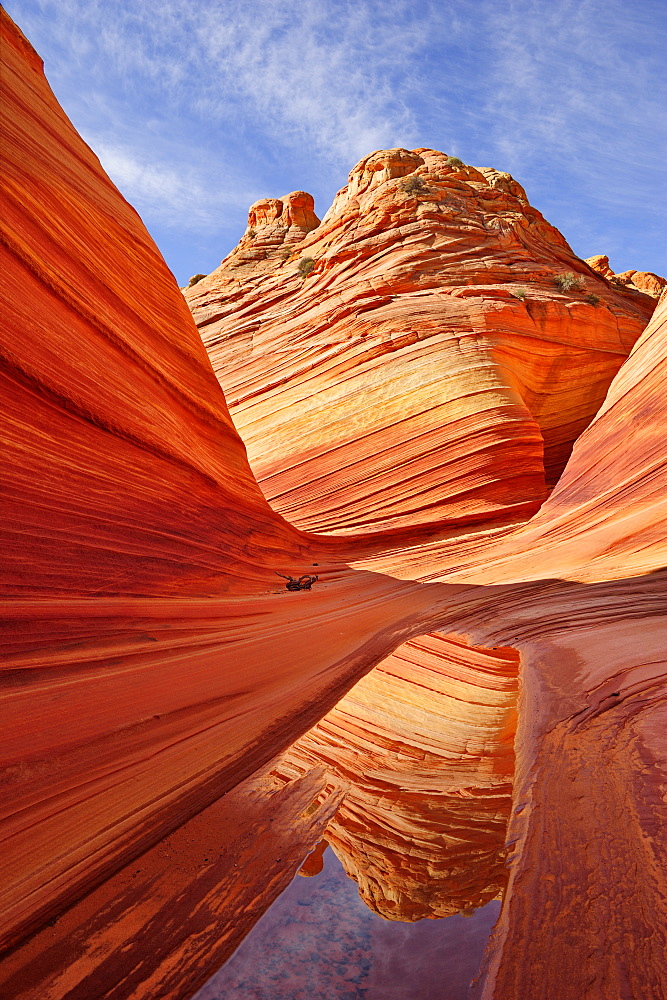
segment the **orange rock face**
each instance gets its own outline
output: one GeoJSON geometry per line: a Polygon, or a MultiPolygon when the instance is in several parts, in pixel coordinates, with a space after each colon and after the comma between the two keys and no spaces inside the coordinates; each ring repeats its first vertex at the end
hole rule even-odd
{"type": "Polygon", "coordinates": [[[586,261],[592,268],[610,281],[614,286],[637,291],[658,299],[663,289],[667,283],[667,279],[653,273],[630,270],[619,273],[614,273],[609,264],[609,258],[605,255],[595,255],[586,261]]]}
{"type": "MultiPolygon", "coordinates": [[[[291,289],[292,276],[285,276],[286,260],[277,260],[275,275],[264,258],[261,275],[250,258],[245,258],[243,288],[230,287],[237,250],[207,280],[207,284],[188,296],[218,376],[232,400],[232,414],[249,444],[249,455],[263,489],[274,507],[302,526],[329,531],[339,511],[330,512],[343,494],[348,497],[355,464],[364,461],[362,449],[371,449],[378,435],[357,436],[355,460],[345,461],[348,425],[357,429],[383,417],[377,413],[359,416],[366,403],[366,383],[358,375],[355,354],[366,362],[355,334],[363,320],[355,310],[353,296],[366,297],[368,285],[363,282],[373,258],[367,246],[359,247],[380,196],[355,205],[343,222],[337,216],[349,202],[375,185],[385,195],[385,215],[381,247],[383,291],[392,294],[392,309],[400,301],[404,326],[417,326],[430,307],[439,312],[442,327],[451,323],[457,303],[432,303],[436,293],[426,290],[413,313],[414,300],[404,286],[400,257],[393,275],[391,253],[405,252],[400,210],[393,203],[404,189],[390,182],[421,168],[420,155],[402,152],[396,164],[387,154],[375,154],[352,172],[348,192],[342,192],[320,228],[310,233],[301,247],[299,259],[314,263],[312,271],[302,276],[304,286],[291,289]],[[345,314],[329,314],[330,328],[341,332],[336,347],[309,337],[310,331],[321,332],[325,326],[320,316],[343,283],[336,272],[341,258],[345,265],[345,314]],[[298,491],[274,489],[273,472],[282,452],[286,475],[309,477],[298,491]],[[211,304],[219,305],[224,294],[242,310],[244,323],[235,311],[224,317],[219,310],[211,318],[211,304]],[[344,390],[327,398],[329,370],[334,371],[344,390]],[[263,363],[275,366],[263,385],[258,373],[263,363]],[[327,254],[335,227],[340,238],[333,251],[327,254]],[[246,334],[252,325],[252,338],[241,343],[237,331],[246,334]],[[308,287],[309,302],[303,303],[303,287],[308,287]],[[319,261],[313,248],[326,250],[319,261]],[[305,404],[312,405],[312,413],[302,414],[305,404]],[[267,465],[267,446],[272,454],[272,463],[267,465]],[[393,211],[399,218],[393,233],[393,211]],[[354,395],[355,376],[361,388],[354,395]],[[325,401],[316,391],[323,386],[325,401]],[[341,247],[345,236],[349,241],[348,248],[341,247]],[[312,429],[303,431],[306,422],[312,423],[312,429]],[[381,166],[376,175],[371,167],[377,164],[381,166]],[[306,401],[305,386],[312,392],[306,401]]],[[[517,858],[514,828],[527,822],[527,811],[522,821],[514,820],[510,834],[505,831],[510,804],[511,759],[494,753],[494,721],[483,718],[473,685],[479,683],[481,650],[459,645],[458,667],[462,658],[470,687],[464,696],[459,690],[460,704],[474,705],[469,722],[473,732],[480,726],[486,741],[461,764],[461,746],[449,742],[462,720],[451,713],[451,659],[444,650],[449,640],[437,634],[404,644],[353,689],[326,718],[293,746],[276,771],[284,778],[304,773],[309,767],[325,764],[334,783],[347,788],[345,800],[325,834],[350,874],[359,882],[361,894],[374,909],[392,919],[417,919],[424,916],[439,916],[486,902],[506,886],[506,854],[510,853],[509,871],[517,858]],[[442,706],[450,704],[450,715],[442,706]]],[[[645,458],[652,454],[648,439],[658,440],[659,432],[648,417],[652,405],[647,401],[657,398],[657,385],[635,385],[627,399],[620,390],[632,372],[645,371],[634,359],[618,376],[596,421],[575,449],[575,454],[552,497],[524,529],[508,531],[506,543],[501,532],[492,539],[487,535],[474,556],[475,543],[433,544],[431,551],[407,556],[406,577],[416,572],[415,559],[419,562],[421,575],[431,566],[467,556],[475,566],[470,572],[438,578],[475,580],[493,583],[557,576],[578,580],[611,579],[649,571],[664,564],[664,532],[657,525],[664,509],[654,475],[664,484],[664,452],[655,466],[645,458]],[[621,442],[630,424],[634,430],[638,466],[628,480],[630,462],[621,442]],[[619,531],[630,540],[622,553],[614,540],[619,531]],[[648,530],[648,540],[640,542],[642,530],[648,530]],[[489,572],[480,568],[491,558],[489,572]]],[[[609,325],[617,324],[614,368],[622,362],[619,331],[631,322],[637,307],[646,319],[653,309],[637,284],[627,292],[617,281],[608,289],[615,295],[610,309],[604,287],[581,285],[554,290],[555,281],[563,272],[562,240],[541,220],[533,222],[543,240],[541,252],[559,263],[537,292],[531,283],[530,296],[541,299],[539,336],[554,341],[562,334],[563,318],[553,306],[560,293],[572,295],[578,304],[593,308],[577,315],[578,363],[596,365],[596,345],[604,351],[610,350],[609,325]]],[[[548,981],[547,995],[586,996],[587,982],[605,983],[605,996],[617,996],[620,972],[610,975],[604,964],[602,940],[596,957],[583,961],[581,973],[566,983],[561,975],[569,960],[535,971],[533,944],[520,963],[511,958],[519,936],[528,937],[524,918],[518,918],[508,934],[513,944],[499,946],[497,964],[489,978],[487,996],[538,995],[548,981]]],[[[548,465],[553,449],[549,450],[549,426],[543,415],[558,410],[562,421],[563,389],[570,383],[572,412],[579,406],[592,417],[614,371],[610,364],[598,390],[601,395],[588,412],[584,398],[573,400],[576,384],[572,363],[575,336],[556,362],[552,359],[535,395],[545,441],[545,477],[553,481],[560,469],[548,465]]],[[[664,585],[656,581],[636,598],[622,590],[608,590],[606,600],[628,602],[635,620],[624,635],[636,634],[643,607],[651,617],[665,605],[654,602],[664,585]]],[[[511,687],[495,706],[495,737],[502,749],[502,737],[513,739],[511,681],[514,650],[507,650],[503,681],[511,687]]],[[[367,337],[375,347],[387,321],[387,302],[364,302],[367,337]]],[[[517,644],[525,658],[526,679],[531,676],[534,651],[515,635],[485,628],[484,640],[517,644]]],[[[485,473],[503,478],[502,457],[509,466],[513,443],[510,436],[488,457],[485,473]]],[[[393,423],[388,424],[394,436],[394,486],[404,472],[398,453],[411,447],[424,448],[424,440],[402,439],[393,423]]],[[[540,925],[547,934],[548,918],[537,916],[536,906],[514,889],[515,913],[529,910],[531,927],[540,925]]],[[[397,565],[402,561],[395,551],[361,563],[364,567],[402,574],[397,565]]],[[[568,830],[576,857],[581,850],[591,818],[580,814],[574,831],[568,830]]],[[[551,611],[559,621],[556,633],[565,630],[573,647],[586,646],[574,625],[555,610],[551,611]]],[[[579,698],[584,705],[592,697],[586,687],[577,689],[570,681],[569,690],[561,695],[566,706],[579,698]]],[[[664,973],[657,955],[663,939],[659,934],[652,958],[651,984],[662,984],[664,973]]],[[[388,380],[402,376],[394,372],[395,359],[390,349],[382,354],[382,367],[375,366],[388,380]]],[[[435,357],[422,342],[408,345],[413,365],[435,357]]],[[[539,620],[548,611],[540,604],[541,588],[531,594],[531,610],[525,617],[539,620]]],[[[607,782],[593,810],[601,824],[601,813],[614,798],[607,782]]],[[[485,287],[473,303],[479,311],[504,290],[485,287]]],[[[631,655],[617,676],[605,684],[623,689],[624,672],[634,673],[631,655]]],[[[573,903],[560,917],[563,924],[562,942],[568,940],[567,927],[575,914],[573,903]]],[[[517,343],[526,335],[525,325],[505,316],[506,324],[514,323],[517,343]]],[[[527,871],[532,863],[539,879],[546,869],[531,857],[532,845],[528,852],[527,871]]],[[[444,352],[433,367],[440,376],[449,369],[444,352]]],[[[523,372],[531,362],[534,370],[545,357],[541,349],[524,364],[523,372]]],[[[603,613],[598,623],[600,637],[613,628],[603,613]]],[[[424,256],[431,250],[432,230],[424,226],[424,256]]],[[[598,913],[596,933],[601,937],[606,933],[607,921],[598,913]]],[[[468,355],[463,377],[479,373],[468,355]]],[[[394,527],[398,522],[378,519],[371,528],[394,527]]],[[[427,197],[418,182],[405,194],[427,197]]],[[[580,934],[580,946],[593,937],[590,926],[580,934]]],[[[411,404],[418,408],[421,383],[414,388],[411,404]]],[[[550,647],[556,664],[563,658],[557,643],[550,647]]],[[[467,278],[465,267],[468,261],[459,259],[460,283],[467,278]]],[[[531,704],[525,716],[542,715],[539,705],[531,704]]],[[[574,275],[586,273],[583,261],[571,266],[574,275]]],[[[438,262],[442,270],[455,263],[443,255],[438,262]]],[[[596,729],[589,748],[591,762],[595,759],[596,729]]],[[[568,451],[580,429],[571,425],[568,451]]],[[[533,747],[540,742],[534,732],[524,745],[533,747]]],[[[647,970],[635,971],[635,990],[647,970]]],[[[519,757],[519,774],[524,778],[526,758],[519,757]]],[[[426,378],[426,406],[434,406],[426,378]]],[[[650,810],[643,820],[649,827],[656,817],[650,810]]],[[[471,309],[468,321],[471,327],[480,320],[471,309]]],[[[582,597],[576,596],[568,607],[571,615],[582,597]]],[[[647,929],[653,935],[659,921],[652,918],[647,929]]],[[[413,511],[411,522],[420,525],[422,514],[413,511]]],[[[653,621],[654,634],[663,642],[659,624],[653,621]]],[[[479,626],[471,628],[470,635],[481,640],[479,626]]],[[[437,523],[440,513],[436,504],[430,514],[437,523]]],[[[516,609],[511,633],[519,632],[516,609]]],[[[512,372],[515,386],[522,373],[515,368],[512,372]]],[[[487,509],[488,524],[499,512],[487,509]]],[[[527,805],[519,803],[516,816],[523,814],[527,805]]],[[[409,250],[416,256],[416,233],[409,250]]],[[[576,809],[567,807],[563,815],[576,815],[576,809]]],[[[536,891],[548,915],[547,900],[536,891]]],[[[650,363],[649,384],[657,371],[650,363]]],[[[651,902],[662,913],[659,896],[651,902]]],[[[613,945],[621,952],[620,932],[613,945]]],[[[522,261],[515,242],[510,250],[522,261]]],[[[518,798],[529,796],[521,784],[518,798]]],[[[642,354],[645,348],[642,340],[635,350],[642,354]]],[[[490,255],[485,232],[483,250],[490,255]]],[[[520,352],[516,347],[512,353],[515,364],[520,352]]],[[[550,746],[555,761],[561,752],[550,746]]],[[[548,877],[557,883],[563,872],[548,877]]],[[[377,486],[371,476],[364,486],[377,486]]],[[[546,645],[549,629],[542,623],[546,645]]],[[[384,494],[377,507],[384,512],[384,494]]],[[[510,331],[505,329],[505,346],[510,339],[510,331]]],[[[559,768],[551,766],[555,782],[559,768]]],[[[614,846],[620,857],[626,848],[614,846]]],[[[538,674],[544,669],[538,655],[538,674]]],[[[644,321],[635,319],[637,332],[644,321]]],[[[354,525],[367,530],[368,523],[354,525]]],[[[523,469],[531,468],[525,457],[523,469]]],[[[515,185],[512,194],[522,195],[515,185]]],[[[461,448],[471,449],[468,440],[461,448]]],[[[379,241],[377,229],[371,235],[379,241]]],[[[624,807],[635,808],[628,800],[624,807]]],[[[367,379],[369,369],[361,369],[367,379]]],[[[547,849],[543,841],[538,851],[547,849]]]]}
{"type": "Polygon", "coordinates": [[[576,438],[596,413],[611,380],[649,317],[654,303],[629,300],[576,258],[558,232],[529,204],[519,184],[497,171],[450,165],[446,156],[431,150],[387,150],[360,161],[321,224],[302,239],[290,254],[266,247],[274,239],[275,221],[259,225],[255,205],[249,212],[258,245],[255,256],[246,236],[217,270],[185,293],[263,490],[272,506],[302,528],[337,533],[453,523],[461,525],[534,513],[561,472],[576,438]],[[575,287],[559,291],[557,280],[573,271],[575,287]]]}
{"type": "Polygon", "coordinates": [[[408,920],[445,916],[481,905],[498,896],[506,884],[505,837],[511,802],[518,654],[513,649],[483,650],[435,633],[407,642],[360,681],[319,724],[293,745],[275,770],[286,779],[323,764],[335,786],[345,792],[341,806],[325,835],[369,906],[387,919],[408,920]]]}
{"type": "MultiPolygon", "coordinates": [[[[315,531],[387,529],[452,521],[483,524],[533,511],[557,477],[582,426],[590,422],[613,376],[654,305],[596,280],[559,235],[528,203],[522,188],[506,174],[450,164],[445,155],[424,149],[380,151],[359,162],[322,223],[288,254],[265,252],[276,224],[269,218],[263,230],[254,205],[248,214],[256,250],[244,240],[199,287],[186,293],[262,487],[273,507],[297,524],[315,531]]],[[[513,762],[485,780],[494,753],[494,723],[483,723],[473,675],[483,687],[489,676],[479,666],[489,652],[457,646],[456,667],[468,649],[469,691],[452,702],[450,643],[437,634],[405,645],[363,681],[291,751],[280,773],[286,776],[322,762],[350,789],[327,837],[368,903],[385,916],[403,920],[446,915],[493,898],[505,885],[504,846],[513,762]],[[489,739],[458,768],[462,748],[447,743],[462,721],[441,706],[475,704],[469,723],[489,739]],[[441,738],[424,759],[422,725],[441,738]]],[[[517,654],[510,649],[503,681],[511,683],[517,654]]],[[[496,720],[507,742],[514,739],[514,728],[496,720]]]]}
{"type": "Polygon", "coordinates": [[[322,785],[322,774],[314,771],[277,795],[278,782],[262,772],[247,780],[142,855],[41,930],[0,964],[3,995],[30,1000],[58,1000],[66,995],[84,998],[105,997],[114,991],[124,996],[190,996],[230,956],[249,928],[289,883],[306,850],[314,844],[341,797],[330,794],[320,805],[314,800],[322,785]]]}
{"type": "MultiPolygon", "coordinates": [[[[3,592],[2,809],[2,944],[33,930],[265,763],[319,717],[366,668],[358,650],[377,635],[365,608],[347,635],[331,622],[331,642],[323,646],[318,593],[302,596],[296,609],[274,572],[303,572],[317,559],[310,544],[268,507],[255,481],[183,297],[136,213],[118,193],[58,106],[43,76],[40,60],[3,11],[2,16],[4,173],[2,214],[3,322],[3,592]],[[276,628],[291,641],[281,643],[283,663],[269,649],[274,613],[276,628]],[[294,647],[310,661],[305,675],[294,647]]],[[[395,622],[386,580],[369,582],[370,617],[395,622]]],[[[380,628],[377,659],[391,650],[380,628]]],[[[293,211],[298,223],[308,216],[303,207],[293,211]]]]}
{"type": "Polygon", "coordinates": [[[17,532],[5,557],[9,559],[7,584],[18,594],[161,594],[223,590],[230,585],[230,565],[235,563],[234,586],[244,577],[254,586],[269,534],[279,546],[290,531],[269,511],[250,473],[245,454],[186,308],[161,257],[134,210],[120,196],[58,106],[44,79],[39,58],[3,19],[3,127],[7,140],[4,152],[3,229],[4,316],[9,374],[2,401],[9,413],[5,487],[19,514],[17,532]],[[250,544],[244,526],[248,515],[255,520],[256,542],[250,544]],[[85,448],[85,462],[71,457],[85,448]]]}
{"type": "Polygon", "coordinates": [[[639,337],[653,303],[639,292],[613,288],[575,257],[507,175],[459,167],[433,151],[385,151],[364,159],[320,226],[303,192],[254,206],[254,226],[219,273],[203,278],[188,293],[262,487],[257,484],[183,297],[143,226],[75,132],[47,87],[37,55],[2,11],[4,169],[3,206],[3,539],[1,913],[3,993],[50,1000],[186,998],[212,972],[323,836],[330,837],[376,909],[408,918],[475,904],[507,885],[485,986],[487,999],[541,996],[570,1000],[623,1000],[666,993],[664,819],[666,590],[664,414],[660,404],[667,367],[666,296],[639,337]],[[501,844],[509,807],[516,662],[520,680],[510,827],[501,844]],[[320,576],[312,591],[288,592],[274,572],[320,576]],[[586,285],[561,289],[553,281],[570,271],[586,285]]]}

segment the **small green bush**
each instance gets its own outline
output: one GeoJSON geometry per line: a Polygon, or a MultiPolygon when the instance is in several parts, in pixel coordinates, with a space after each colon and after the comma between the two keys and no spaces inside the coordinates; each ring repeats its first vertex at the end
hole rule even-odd
{"type": "Polygon", "coordinates": [[[516,298],[522,300],[520,301],[525,301],[527,294],[525,288],[517,288],[512,293],[516,298]]]}
{"type": "Polygon", "coordinates": [[[580,290],[584,282],[582,277],[576,276],[571,272],[563,272],[554,276],[554,283],[559,290],[563,292],[570,291],[580,290]]]}
{"type": "Polygon", "coordinates": [[[400,186],[401,190],[409,194],[428,193],[428,189],[423,179],[413,175],[408,177],[401,181],[400,186]]]}
{"type": "Polygon", "coordinates": [[[601,300],[599,296],[593,293],[592,293],[587,296],[587,300],[590,304],[594,306],[598,306],[601,300]]]}
{"type": "Polygon", "coordinates": [[[254,228],[251,228],[247,231],[247,235],[253,239],[256,235],[256,231],[254,228]]]}
{"type": "Polygon", "coordinates": [[[190,278],[189,282],[188,287],[192,287],[208,275],[202,273],[198,273],[190,278]]]}
{"type": "Polygon", "coordinates": [[[453,167],[456,166],[462,166],[464,165],[463,161],[459,158],[455,156],[449,156],[446,161],[446,164],[453,167]]]}
{"type": "Polygon", "coordinates": [[[312,258],[307,257],[301,259],[298,264],[297,268],[302,280],[306,278],[306,276],[312,272],[315,267],[316,261],[312,258]]]}

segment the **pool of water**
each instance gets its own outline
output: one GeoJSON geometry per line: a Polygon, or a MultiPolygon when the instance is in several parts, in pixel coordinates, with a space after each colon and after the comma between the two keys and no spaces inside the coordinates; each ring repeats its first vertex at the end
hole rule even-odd
{"type": "Polygon", "coordinates": [[[478,974],[486,942],[501,907],[495,900],[466,918],[458,915],[443,919],[404,923],[385,921],[367,908],[358,895],[356,883],[347,877],[331,849],[326,850],[323,872],[312,878],[297,877],[266,912],[227,963],[197,992],[195,1000],[388,1000],[471,1000],[470,981],[478,974]]]}

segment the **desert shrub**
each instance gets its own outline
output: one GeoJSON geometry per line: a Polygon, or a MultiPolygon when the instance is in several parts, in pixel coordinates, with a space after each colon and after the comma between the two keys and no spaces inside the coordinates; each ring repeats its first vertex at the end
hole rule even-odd
{"type": "Polygon", "coordinates": [[[599,296],[593,293],[592,293],[587,296],[587,300],[591,305],[596,306],[600,303],[601,300],[599,296]]]}
{"type": "Polygon", "coordinates": [[[402,180],[400,184],[400,189],[409,194],[427,193],[428,189],[423,179],[415,176],[411,176],[402,180]]]}
{"type": "Polygon", "coordinates": [[[300,260],[297,267],[299,273],[302,279],[305,279],[307,275],[313,271],[316,261],[312,258],[307,257],[300,260]]]}
{"type": "Polygon", "coordinates": [[[247,235],[253,239],[256,235],[256,231],[254,228],[251,228],[247,231],[247,235]]]}
{"type": "Polygon", "coordinates": [[[512,293],[516,298],[522,300],[520,301],[525,301],[527,294],[525,288],[517,288],[512,293]]]}
{"type": "Polygon", "coordinates": [[[558,289],[563,292],[579,290],[583,284],[583,278],[579,276],[575,276],[573,272],[561,272],[554,277],[554,282],[558,289]]]}
{"type": "Polygon", "coordinates": [[[188,287],[192,287],[208,275],[202,273],[198,273],[190,278],[189,282],[188,287]]]}
{"type": "Polygon", "coordinates": [[[447,165],[454,167],[455,166],[462,166],[464,165],[463,161],[459,158],[455,156],[449,156],[446,161],[447,165]]]}

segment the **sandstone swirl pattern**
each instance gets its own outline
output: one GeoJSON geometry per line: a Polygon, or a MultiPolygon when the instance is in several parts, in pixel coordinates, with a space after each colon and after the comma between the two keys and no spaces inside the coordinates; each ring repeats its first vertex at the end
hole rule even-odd
{"type": "Polygon", "coordinates": [[[334,788],[342,790],[344,798],[325,835],[370,907],[388,919],[406,921],[470,911],[496,897],[506,884],[505,837],[511,802],[515,734],[518,654],[511,648],[498,650],[471,648],[468,644],[436,633],[405,643],[360,681],[321,722],[295,743],[274,770],[279,777],[293,778],[324,764],[334,788]]]}
{"type": "Polygon", "coordinates": [[[185,293],[265,495],[293,524],[319,531],[365,531],[454,521],[459,525],[534,512],[563,469],[573,443],[595,414],[611,380],[652,312],[654,299],[610,284],[574,255],[562,237],[528,202],[522,187],[507,174],[451,164],[444,154],[422,149],[380,151],[360,161],[321,224],[306,234],[291,225],[291,201],[304,202],[303,191],[282,199],[283,217],[263,224],[257,206],[251,207],[249,231],[220,267],[185,293]],[[560,292],[555,282],[564,274],[573,276],[575,288],[560,292]]]}
{"type": "MultiPolygon", "coordinates": [[[[431,223],[418,191],[397,194],[405,218],[407,299],[417,320],[423,302],[431,335],[420,340],[403,310],[405,345],[365,351],[364,310],[339,289],[323,315],[340,309],[355,327],[352,354],[340,329],[315,407],[337,398],[358,357],[375,396],[346,403],[347,429],[324,423],[321,440],[293,402],[309,397],[307,372],[322,373],[319,345],[304,344],[296,376],[287,311],[283,366],[262,350],[238,367],[237,411],[247,397],[250,457],[256,463],[261,422],[295,376],[276,429],[267,431],[263,490],[323,522],[325,534],[293,526],[268,505],[253,475],[184,300],[136,213],[119,195],[48,90],[39,58],[3,11],[2,992],[29,1000],[187,998],[277,894],[337,816],[340,842],[358,850],[346,819],[360,800],[353,771],[344,789],[337,773],[364,733],[352,730],[340,701],[365,674],[370,680],[350,696],[374,737],[365,752],[371,765],[367,793],[382,785],[397,799],[397,834],[416,823],[428,831],[421,854],[405,866],[414,893],[432,861],[435,830],[425,825],[409,790],[446,771],[438,721],[450,715],[455,682],[438,661],[432,717],[414,718],[414,671],[427,670],[424,635],[455,636],[471,692],[488,678],[486,703],[458,714],[447,739],[455,753],[466,741],[473,759],[461,767],[457,789],[495,787],[506,779],[513,681],[488,666],[521,659],[514,788],[505,859],[508,884],[489,965],[485,997],[562,996],[563,1000],[616,1000],[665,993],[665,419],[660,396],[667,368],[664,296],[644,334],[636,338],[654,300],[612,285],[574,258],[506,178],[427,169],[430,152],[400,153],[398,168],[471,208],[461,243],[476,278],[453,292],[438,272],[423,280],[410,262],[410,243],[431,223]],[[496,273],[495,239],[530,245],[523,266],[538,269],[526,301],[479,280],[496,273]],[[303,763],[319,722],[325,734],[339,723],[341,759],[326,761],[327,770],[303,763]],[[380,663],[402,709],[382,720],[371,697],[376,682],[369,672],[380,663]],[[477,184],[498,202],[498,225],[480,251],[477,184]],[[321,477],[349,468],[349,488],[315,490],[309,474],[327,454],[334,463],[321,477]],[[583,294],[554,292],[553,274],[564,267],[605,303],[594,307],[583,294]],[[287,594],[274,572],[319,573],[311,593],[287,594]],[[464,320],[440,336],[435,286],[464,320]],[[500,320],[523,316],[532,350],[516,349],[514,328],[500,320]],[[441,398],[432,358],[453,359],[441,398]],[[287,438],[300,448],[302,476],[290,472],[287,438]],[[431,360],[410,380],[418,342],[431,360]],[[396,453],[383,426],[401,427],[396,453]],[[546,483],[566,467],[540,511],[546,483]],[[367,451],[355,419],[370,421],[367,451]],[[593,316],[596,337],[572,315],[593,316]],[[371,745],[390,732],[383,759],[371,745]],[[431,473],[438,448],[453,448],[431,473]],[[535,353],[553,367],[544,378],[535,353]],[[396,753],[396,732],[411,754],[396,753]],[[419,740],[425,756],[410,768],[419,740]]],[[[326,283],[326,250],[306,195],[256,210],[256,233],[271,222],[260,275],[249,278],[249,299],[238,311],[247,343],[262,334],[253,282],[265,283],[267,306],[286,308],[269,247],[287,238],[292,305],[307,305],[318,317],[311,289],[326,283]]],[[[395,239],[381,204],[382,185],[404,179],[367,163],[326,220],[334,243],[341,218],[364,240],[358,206],[367,197],[377,241],[395,239]]],[[[371,840],[367,855],[377,870],[393,842],[392,830],[371,840]]],[[[389,893],[391,866],[368,892],[403,907],[413,898],[389,893]]],[[[453,811],[446,789],[435,787],[444,815],[453,811]]],[[[365,285],[367,305],[391,294],[365,285]]],[[[465,897],[462,880],[446,887],[455,900],[465,897]]]]}
{"type": "MultiPolygon", "coordinates": [[[[529,204],[522,187],[507,174],[465,166],[434,150],[393,150],[375,152],[357,165],[321,224],[304,191],[252,205],[245,236],[218,269],[185,292],[262,488],[273,507],[299,526],[318,531],[405,531],[445,524],[485,526],[534,513],[559,475],[580,430],[589,423],[654,306],[649,296],[607,280],[574,256],[560,234],[529,204]]],[[[324,762],[348,794],[326,835],[369,904],[387,918],[408,920],[466,910],[493,898],[505,886],[505,829],[511,802],[517,653],[475,650],[437,634],[401,646],[292,749],[278,773],[289,775],[324,762]],[[499,684],[495,715],[486,717],[489,677],[499,684]]]]}

